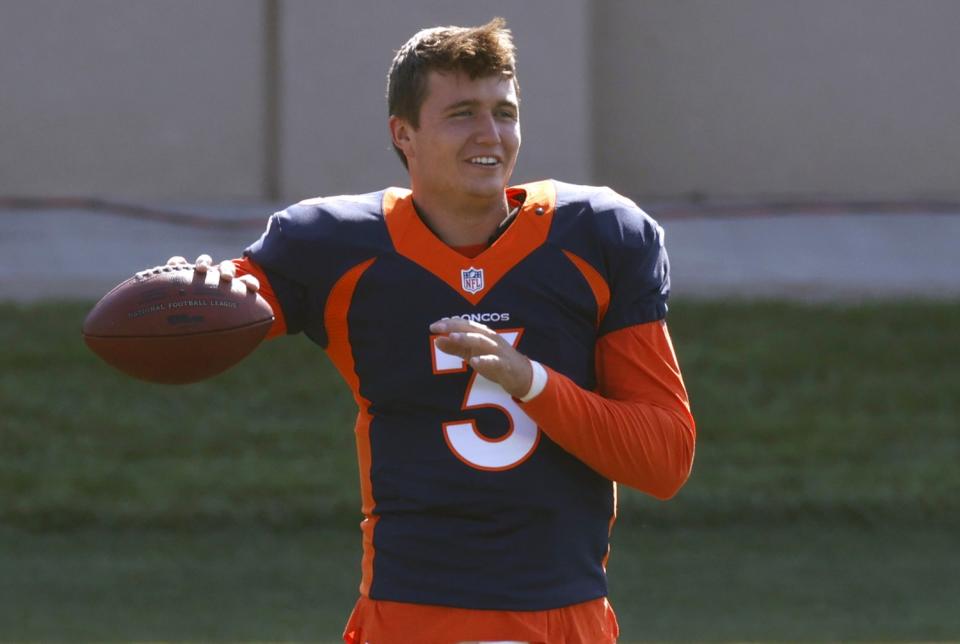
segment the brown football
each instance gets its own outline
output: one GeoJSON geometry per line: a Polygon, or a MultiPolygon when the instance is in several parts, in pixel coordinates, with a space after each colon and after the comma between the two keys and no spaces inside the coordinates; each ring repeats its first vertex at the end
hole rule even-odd
{"type": "Polygon", "coordinates": [[[179,384],[194,382],[216,375],[234,365],[255,349],[266,335],[274,319],[271,307],[263,298],[238,281],[220,281],[218,272],[196,273],[190,264],[160,267],[140,272],[115,287],[96,304],[84,321],[82,333],[88,347],[108,364],[133,377],[156,383],[179,384]]]}

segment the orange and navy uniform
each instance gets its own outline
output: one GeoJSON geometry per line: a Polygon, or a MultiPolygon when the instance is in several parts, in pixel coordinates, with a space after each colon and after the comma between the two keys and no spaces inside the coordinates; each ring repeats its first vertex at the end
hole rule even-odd
{"type": "Polygon", "coordinates": [[[381,641],[371,635],[400,622],[418,625],[417,641],[500,639],[551,641],[556,630],[594,621],[615,639],[617,625],[605,597],[608,538],[615,516],[615,480],[664,499],[674,495],[690,473],[696,430],[666,324],[669,272],[662,229],[630,201],[607,189],[544,181],[508,189],[508,197],[520,212],[490,246],[475,255],[448,247],[419,219],[409,192],[393,188],[365,195],[307,200],[271,217],[265,234],[237,262],[241,272],[254,273],[278,316],[271,335],[302,332],[326,350],[352,392],[359,409],[355,429],[361,476],[363,553],[361,596],[344,636],[349,641],[381,641]],[[543,392],[523,403],[437,348],[428,326],[438,319],[457,316],[478,320],[502,334],[524,354],[544,366],[548,375],[543,392]],[[474,612],[488,629],[480,631],[467,616],[474,612]],[[433,622],[437,638],[424,633],[433,622]]]}

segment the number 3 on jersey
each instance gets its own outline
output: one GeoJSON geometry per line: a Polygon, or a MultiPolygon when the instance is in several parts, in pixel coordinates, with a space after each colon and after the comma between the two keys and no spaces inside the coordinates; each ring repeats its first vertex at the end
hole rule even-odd
{"type": "MultiPolygon", "coordinates": [[[[510,424],[509,430],[501,437],[494,439],[483,436],[477,429],[476,420],[456,421],[443,423],[444,436],[448,446],[458,458],[468,465],[477,469],[495,471],[510,469],[522,463],[533,453],[539,441],[540,433],[536,425],[498,384],[474,372],[469,382],[462,407],[464,411],[485,407],[497,409],[506,415],[510,424]]],[[[434,373],[440,375],[465,372],[468,366],[460,357],[445,353],[436,346],[435,337],[431,337],[431,344],[434,373]]],[[[516,348],[522,329],[497,331],[505,339],[516,348]]]]}

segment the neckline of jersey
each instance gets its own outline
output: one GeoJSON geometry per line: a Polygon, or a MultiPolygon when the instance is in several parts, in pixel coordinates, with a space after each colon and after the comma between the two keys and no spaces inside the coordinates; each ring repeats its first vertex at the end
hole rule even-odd
{"type": "Polygon", "coordinates": [[[416,263],[447,283],[463,297],[474,304],[478,303],[509,270],[546,241],[556,203],[556,187],[550,179],[507,188],[507,198],[512,202],[522,198],[519,212],[491,245],[474,257],[465,256],[439,239],[422,221],[414,208],[412,194],[408,189],[388,188],[384,193],[382,207],[388,230],[395,249],[399,254],[416,263]],[[483,271],[483,288],[475,293],[465,291],[462,273],[469,270],[483,271]]]}

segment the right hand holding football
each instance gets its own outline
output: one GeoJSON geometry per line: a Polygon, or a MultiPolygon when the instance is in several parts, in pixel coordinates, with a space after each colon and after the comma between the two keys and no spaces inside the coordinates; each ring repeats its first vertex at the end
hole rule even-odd
{"type": "MultiPolygon", "coordinates": [[[[239,277],[236,276],[236,265],[230,260],[225,260],[214,266],[211,256],[206,254],[201,254],[194,263],[194,270],[198,273],[206,273],[211,270],[219,271],[221,281],[229,282],[235,279],[245,285],[250,292],[255,292],[259,291],[260,285],[259,281],[254,275],[246,274],[239,277]]],[[[187,260],[181,256],[174,256],[167,260],[167,265],[177,265],[188,264],[187,260]]]]}

